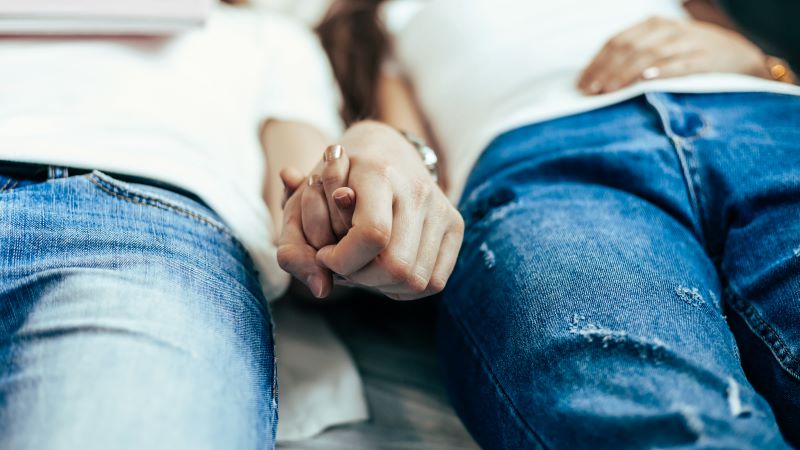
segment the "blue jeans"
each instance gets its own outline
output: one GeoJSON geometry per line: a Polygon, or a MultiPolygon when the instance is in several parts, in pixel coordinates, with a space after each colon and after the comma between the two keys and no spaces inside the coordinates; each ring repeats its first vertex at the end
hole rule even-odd
{"type": "Polygon", "coordinates": [[[452,403],[477,441],[487,449],[556,448],[726,448],[778,449],[800,444],[800,97],[750,93],[710,95],[651,94],[604,109],[520,128],[500,136],[489,146],[474,169],[460,207],[468,226],[462,253],[443,298],[439,328],[439,346],[452,403]]]}
{"type": "Polygon", "coordinates": [[[68,177],[66,171],[56,168],[48,181],[37,182],[0,176],[0,433],[0,449],[265,449],[273,447],[277,419],[275,366],[270,320],[253,266],[246,253],[217,216],[206,207],[176,193],[145,185],[122,183],[101,173],[68,177]]]}

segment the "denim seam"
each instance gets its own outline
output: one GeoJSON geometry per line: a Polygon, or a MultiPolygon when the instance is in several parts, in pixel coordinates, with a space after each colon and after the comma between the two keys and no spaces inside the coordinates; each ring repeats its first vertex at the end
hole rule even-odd
{"type": "Polygon", "coordinates": [[[504,398],[512,413],[512,415],[531,440],[536,442],[544,449],[548,448],[538,434],[526,420],[514,403],[509,394],[505,391],[487,362],[487,359],[479,348],[476,341],[472,335],[456,316],[450,310],[445,302],[444,307],[446,312],[453,320],[454,324],[460,329],[471,345],[469,345],[472,352],[479,360],[481,365],[490,378],[496,391],[504,398]]]}
{"type": "Polygon", "coordinates": [[[796,379],[800,381],[800,375],[797,370],[789,366],[798,367],[798,360],[793,356],[791,351],[781,337],[769,323],[765,321],[755,307],[747,303],[732,284],[728,281],[727,291],[729,295],[725,296],[729,299],[728,303],[747,325],[750,330],[767,346],[780,366],[789,374],[796,379]]]}
{"type": "Polygon", "coordinates": [[[691,166],[687,158],[687,152],[688,146],[684,145],[686,139],[676,134],[672,128],[669,121],[670,113],[665,110],[664,106],[655,95],[649,93],[644,95],[647,101],[655,110],[658,115],[665,133],[669,139],[678,160],[692,210],[696,216],[697,226],[696,232],[701,240],[705,242],[702,223],[703,218],[691,166]]]}
{"type": "Polygon", "coordinates": [[[100,178],[94,174],[90,174],[86,177],[100,189],[110,195],[121,200],[143,206],[148,206],[157,209],[171,211],[190,218],[194,219],[227,236],[233,238],[232,234],[223,226],[214,222],[186,208],[166,202],[161,199],[145,195],[141,193],[136,193],[128,191],[122,191],[117,187],[100,178]]]}
{"type": "Polygon", "coordinates": [[[691,136],[684,138],[683,141],[687,143],[686,149],[691,153],[691,165],[690,169],[692,169],[695,186],[695,194],[698,208],[699,220],[704,229],[708,229],[709,219],[707,215],[707,206],[709,202],[707,200],[706,191],[703,187],[702,179],[700,173],[700,161],[697,155],[697,151],[690,144],[705,136],[711,131],[711,127],[705,117],[701,114],[699,110],[695,110],[694,108],[686,107],[686,111],[694,112],[702,123],[702,127],[700,128],[691,136]]]}
{"type": "Polygon", "coordinates": [[[705,236],[702,230],[707,227],[706,204],[702,179],[700,175],[700,164],[695,150],[689,143],[697,138],[697,135],[688,139],[682,139],[683,146],[682,147],[688,163],[689,174],[692,178],[692,187],[694,194],[696,204],[699,223],[701,227],[701,236],[705,236]]]}

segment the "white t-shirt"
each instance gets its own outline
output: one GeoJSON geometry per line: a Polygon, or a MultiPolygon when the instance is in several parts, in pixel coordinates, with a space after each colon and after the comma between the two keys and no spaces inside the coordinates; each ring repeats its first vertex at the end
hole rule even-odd
{"type": "Polygon", "coordinates": [[[49,39],[2,38],[0,46],[0,160],[46,163],[129,174],[163,181],[195,193],[222,217],[255,260],[267,298],[272,299],[284,291],[289,276],[277,266],[270,216],[261,196],[265,163],[258,136],[260,124],[268,118],[302,121],[314,125],[333,140],[341,134],[338,91],[320,44],[308,29],[282,16],[239,7],[217,5],[205,27],[166,38],[99,38],[49,39]]]}
{"type": "Polygon", "coordinates": [[[472,166],[489,142],[503,132],[525,125],[596,109],[626,100],[647,92],[701,93],[747,91],[773,92],[800,95],[800,87],[742,75],[728,74],[707,74],[639,83],[615,93],[592,97],[583,94],[575,87],[579,76],[603,45],[613,36],[650,17],[683,18],[688,17],[679,0],[428,0],[392,0],[383,11],[384,19],[393,37],[396,61],[412,82],[424,114],[430,122],[445,155],[446,169],[452,184],[451,199],[457,200],[472,166]]]}

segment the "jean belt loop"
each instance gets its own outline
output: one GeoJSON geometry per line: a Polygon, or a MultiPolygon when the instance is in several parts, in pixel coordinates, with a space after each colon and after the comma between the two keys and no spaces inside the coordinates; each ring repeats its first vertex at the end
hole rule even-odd
{"type": "Polygon", "coordinates": [[[48,166],[48,179],[53,179],[66,178],[69,176],[68,169],[69,168],[57,166],[48,166]]]}

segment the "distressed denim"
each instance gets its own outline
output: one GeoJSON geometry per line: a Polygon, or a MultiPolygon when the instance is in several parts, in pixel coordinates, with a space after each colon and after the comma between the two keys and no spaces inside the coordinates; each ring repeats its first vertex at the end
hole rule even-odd
{"type": "Polygon", "coordinates": [[[437,338],[452,403],[477,441],[487,449],[557,448],[570,449],[684,448],[777,449],[800,445],[800,98],[770,94],[744,93],[705,95],[650,94],[608,108],[523,127],[499,136],[486,150],[472,172],[460,206],[467,225],[463,250],[443,297],[437,338]]]}
{"type": "Polygon", "coordinates": [[[54,168],[48,181],[37,182],[0,176],[0,439],[0,448],[20,450],[75,449],[272,449],[277,421],[275,365],[270,320],[251,260],[218,217],[205,206],[178,194],[146,185],[123,183],[100,173],[69,177],[65,170],[54,168]]]}

